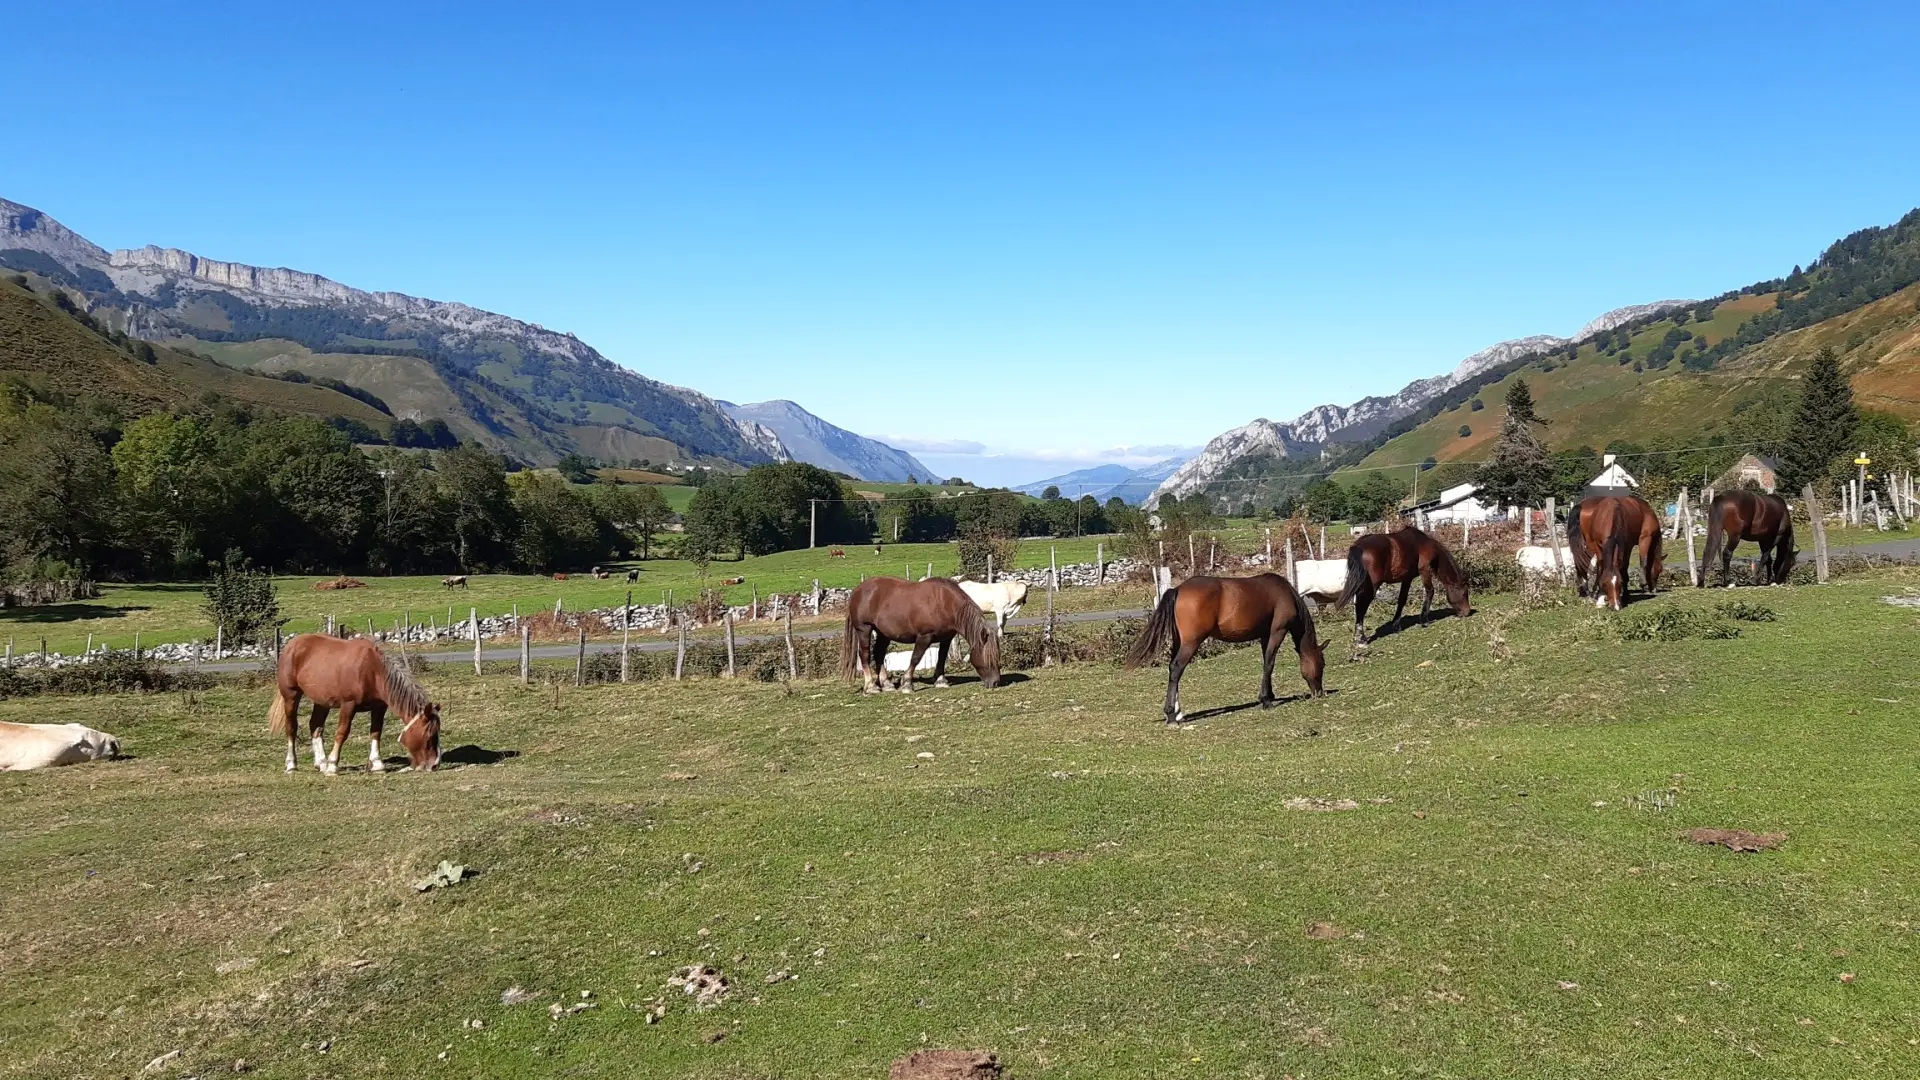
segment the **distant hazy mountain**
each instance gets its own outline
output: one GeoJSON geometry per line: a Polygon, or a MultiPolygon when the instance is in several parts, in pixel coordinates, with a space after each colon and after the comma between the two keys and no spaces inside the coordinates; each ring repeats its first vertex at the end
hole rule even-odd
{"type": "Polygon", "coordinates": [[[1065,497],[1076,499],[1083,495],[1091,495],[1102,502],[1116,496],[1131,504],[1138,504],[1148,497],[1166,477],[1170,476],[1191,457],[1191,453],[1183,453],[1142,468],[1105,464],[1064,474],[1017,487],[1017,491],[1037,496],[1051,486],[1057,486],[1065,497]]]}
{"type": "Polygon", "coordinates": [[[741,406],[723,401],[718,404],[735,422],[758,425],[774,433],[792,459],[875,482],[936,481],[931,469],[907,453],[879,441],[846,430],[825,421],[790,400],[776,400],[741,406]]]}

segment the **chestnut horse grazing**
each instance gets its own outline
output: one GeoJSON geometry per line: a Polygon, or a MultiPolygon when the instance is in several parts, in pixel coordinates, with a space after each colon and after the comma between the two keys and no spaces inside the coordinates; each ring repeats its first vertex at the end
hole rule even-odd
{"type": "Polygon", "coordinates": [[[1263,673],[1258,702],[1267,709],[1276,703],[1272,686],[1273,668],[1280,644],[1291,634],[1300,662],[1300,669],[1313,697],[1322,696],[1323,649],[1307,607],[1291,583],[1280,574],[1268,573],[1248,578],[1193,577],[1162,595],[1144,631],[1125,657],[1126,670],[1133,670],[1148,662],[1170,641],[1169,677],[1164,712],[1167,724],[1176,724],[1186,719],[1179,702],[1179,685],[1185,669],[1208,637],[1228,642],[1263,642],[1263,673]]]}
{"type": "Polygon", "coordinates": [[[1568,548],[1580,596],[1592,596],[1596,606],[1621,610],[1628,587],[1628,570],[1633,551],[1638,548],[1647,593],[1654,593],[1663,569],[1663,533],[1658,517],[1650,503],[1635,494],[1591,496],[1570,507],[1567,524],[1568,548]]]}
{"type": "Polygon", "coordinates": [[[269,713],[270,730],[287,738],[286,772],[295,771],[298,709],[302,695],[312,700],[310,728],[314,765],[322,774],[336,774],[340,749],[349,735],[353,714],[364,708],[370,716],[370,771],[384,771],[379,742],[389,707],[405,720],[400,739],[414,769],[435,769],[440,761],[440,721],[438,708],[395,658],[386,656],[366,639],[342,639],[311,632],[286,641],[277,668],[278,693],[269,713]],[[339,717],[331,752],[324,751],[322,734],[328,709],[338,709],[339,717]]]}
{"type": "Polygon", "coordinates": [[[1732,551],[1741,540],[1756,541],[1762,550],[1759,564],[1762,584],[1779,584],[1787,581],[1797,560],[1790,507],[1781,496],[1737,489],[1716,495],[1708,512],[1708,532],[1699,585],[1705,587],[1714,561],[1718,558],[1721,563],[1723,584],[1732,587],[1731,568],[1732,551]]]}
{"type": "Polygon", "coordinates": [[[1336,606],[1355,605],[1355,652],[1363,650],[1369,642],[1364,628],[1366,613],[1381,584],[1401,584],[1395,615],[1388,625],[1396,625],[1402,620],[1414,577],[1420,577],[1426,589],[1420,618],[1427,619],[1434,596],[1434,582],[1437,576],[1456,615],[1472,615],[1466,578],[1446,548],[1439,541],[1410,524],[1395,532],[1370,534],[1357,538],[1348,552],[1346,583],[1336,606]]]}
{"type": "Polygon", "coordinates": [[[849,596],[841,660],[842,674],[850,678],[859,673],[864,691],[881,693],[886,687],[885,655],[891,642],[911,642],[913,649],[902,691],[912,693],[913,675],[930,644],[938,647],[934,686],[946,687],[945,669],[950,643],[957,634],[968,642],[971,663],[988,689],[999,685],[999,642],[972,599],[951,579],[935,578],[914,582],[892,577],[876,577],[861,583],[849,596]]]}

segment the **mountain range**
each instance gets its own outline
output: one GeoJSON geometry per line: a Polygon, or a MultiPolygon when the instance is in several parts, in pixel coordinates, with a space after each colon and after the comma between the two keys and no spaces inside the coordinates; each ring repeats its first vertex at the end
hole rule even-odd
{"type": "Polygon", "coordinates": [[[1362,442],[1413,413],[1444,392],[1522,356],[1530,356],[1592,338],[1630,322],[1693,303],[1687,300],[1669,300],[1614,309],[1591,320],[1570,338],[1536,335],[1496,343],[1465,358],[1450,373],[1414,380],[1392,396],[1369,396],[1346,406],[1318,405],[1286,424],[1260,418],[1220,434],[1157,486],[1146,502],[1151,507],[1164,495],[1185,496],[1219,482],[1227,471],[1253,458],[1289,458],[1320,455],[1329,444],[1362,442]]]}
{"type": "MultiPolygon", "coordinates": [[[[905,455],[827,424],[788,402],[744,407],[732,412],[705,394],[646,377],[611,361],[573,335],[461,304],[354,288],[315,274],[208,259],[182,250],[151,246],[109,252],[32,207],[0,199],[0,266],[62,289],[106,330],[166,346],[172,358],[210,360],[231,369],[348,385],[381,406],[348,417],[377,429],[403,419],[442,419],[460,440],[481,443],[527,463],[549,464],[570,452],[621,463],[633,459],[746,465],[797,458],[857,475],[871,463],[890,477],[905,455]],[[799,454],[785,445],[776,424],[793,433],[799,454]]],[[[310,394],[306,405],[323,407],[327,396],[310,394]]]]}
{"type": "Polygon", "coordinates": [[[757,425],[772,432],[793,459],[865,480],[884,482],[938,482],[932,470],[909,454],[874,439],[862,436],[828,423],[790,400],[777,400],[746,405],[718,402],[724,411],[738,422],[757,425]]]}
{"type": "Polygon", "coordinates": [[[1075,499],[1089,495],[1101,502],[1117,497],[1128,504],[1138,504],[1150,497],[1163,481],[1183,465],[1193,455],[1189,452],[1175,455],[1150,465],[1137,468],[1115,464],[1104,464],[1063,474],[1016,487],[1015,491],[1038,497],[1051,487],[1057,487],[1064,497],[1075,499]]]}

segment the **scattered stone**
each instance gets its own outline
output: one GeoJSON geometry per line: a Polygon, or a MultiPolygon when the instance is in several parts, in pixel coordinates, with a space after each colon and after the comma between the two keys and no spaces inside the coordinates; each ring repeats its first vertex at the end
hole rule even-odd
{"type": "Polygon", "coordinates": [[[1580,989],[1579,983],[1562,980],[1558,980],[1556,983],[1558,989],[1562,991],[1576,991],[1580,989]]]}
{"type": "Polygon", "coordinates": [[[144,1067],[143,1072],[155,1072],[172,1061],[180,1057],[183,1053],[183,1049],[174,1049],[153,1059],[144,1067]]]}
{"type": "Polygon", "coordinates": [[[424,878],[414,884],[416,891],[423,892],[438,888],[449,887],[476,873],[464,865],[454,864],[447,860],[442,860],[437,868],[424,878]]]}
{"type": "Polygon", "coordinates": [[[935,760],[935,753],[928,751],[921,751],[916,754],[916,758],[919,760],[935,760]]]}
{"type": "Polygon", "coordinates": [[[1325,921],[1319,921],[1311,924],[1306,931],[1306,936],[1311,939],[1320,940],[1335,940],[1343,938],[1347,935],[1346,931],[1333,923],[1325,921]]]}
{"type": "Polygon", "coordinates": [[[995,1054],[974,1050],[921,1050],[893,1062],[888,1073],[888,1080],[998,1080],[1003,1072],[995,1054]]]}
{"type": "Polygon", "coordinates": [[[227,975],[251,969],[259,964],[257,958],[249,957],[242,957],[221,962],[215,966],[215,973],[221,975],[227,975]]]}
{"type": "Polygon", "coordinates": [[[500,1003],[504,1006],[514,1006],[531,1002],[536,1000],[543,996],[543,992],[538,990],[528,990],[516,984],[501,992],[500,1003]]]}
{"type": "Polygon", "coordinates": [[[684,994],[695,999],[695,1007],[703,1009],[715,1007],[725,999],[730,989],[728,980],[719,970],[709,965],[699,964],[681,968],[667,981],[669,990],[677,988],[684,994]]]}
{"type": "Polygon", "coordinates": [[[662,779],[669,781],[681,782],[694,781],[699,779],[697,774],[686,772],[675,771],[663,774],[662,779]]]}
{"type": "Polygon", "coordinates": [[[1289,797],[1283,801],[1283,807],[1288,810],[1325,812],[1336,811],[1344,811],[1358,809],[1359,805],[1355,800],[1343,798],[1339,799],[1332,799],[1317,797],[1289,797]]]}
{"type": "Polygon", "coordinates": [[[1721,845],[1732,851],[1749,853],[1765,851],[1777,847],[1787,839],[1787,833],[1758,834],[1738,829],[1696,828],[1687,831],[1686,837],[1695,843],[1703,845],[1721,845]]]}
{"type": "Polygon", "coordinates": [[[1845,985],[1852,985],[1856,980],[1856,974],[1853,972],[1842,972],[1838,977],[1840,982],[1845,985]]]}

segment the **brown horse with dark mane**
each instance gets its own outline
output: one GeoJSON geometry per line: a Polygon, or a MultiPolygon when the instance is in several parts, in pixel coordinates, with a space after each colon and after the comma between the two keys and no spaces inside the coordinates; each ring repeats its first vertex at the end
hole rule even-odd
{"type": "Polygon", "coordinates": [[[1335,606],[1355,605],[1355,653],[1366,648],[1365,616],[1381,584],[1401,584],[1394,617],[1387,625],[1397,626],[1401,622],[1415,576],[1422,580],[1425,592],[1420,618],[1425,622],[1432,606],[1435,578],[1439,580],[1456,615],[1472,615],[1468,586],[1464,575],[1446,547],[1435,538],[1410,524],[1395,532],[1368,534],[1355,540],[1348,553],[1347,581],[1335,606]]]}
{"type": "Polygon", "coordinates": [[[1272,686],[1274,664],[1280,644],[1291,635],[1300,661],[1300,671],[1313,697],[1322,696],[1323,647],[1316,635],[1311,614],[1292,584],[1279,574],[1269,573],[1247,578],[1192,577],[1162,595],[1142,634],[1126,655],[1125,668],[1131,671],[1152,660],[1162,647],[1170,644],[1169,674],[1164,713],[1169,725],[1186,719],[1179,702],[1179,686],[1185,670],[1204,641],[1211,637],[1233,643],[1255,641],[1263,642],[1263,673],[1258,702],[1267,709],[1276,704],[1272,686]]]}
{"type": "Polygon", "coordinates": [[[1717,494],[1708,511],[1706,548],[1701,566],[1699,586],[1706,587],[1711,568],[1717,557],[1721,564],[1723,584],[1732,588],[1731,564],[1733,550],[1742,539],[1757,542],[1760,547],[1759,570],[1762,584],[1781,584],[1788,580],[1797,560],[1791,509],[1785,499],[1774,494],[1744,490],[1736,490],[1717,494]]]}
{"type": "Polygon", "coordinates": [[[968,643],[971,662],[986,688],[996,687],[1000,681],[999,642],[972,599],[951,579],[935,578],[914,582],[888,576],[864,580],[849,596],[841,660],[842,674],[849,679],[859,673],[864,691],[880,692],[886,689],[885,656],[891,642],[912,643],[913,649],[901,690],[912,693],[913,675],[929,645],[937,647],[934,686],[946,687],[945,667],[952,638],[962,635],[968,643]]]}
{"type": "Polygon", "coordinates": [[[1597,606],[1621,610],[1628,587],[1628,574],[1632,552],[1638,548],[1647,593],[1654,593],[1663,570],[1663,533],[1656,511],[1646,500],[1635,494],[1592,496],[1578,502],[1568,511],[1567,532],[1569,552],[1573,563],[1579,595],[1593,597],[1597,606]]]}
{"type": "Polygon", "coordinates": [[[413,768],[434,770],[440,762],[440,721],[438,708],[396,658],[386,656],[367,639],[342,639],[310,632],[285,642],[277,668],[278,691],[269,715],[271,731],[287,738],[286,772],[295,771],[298,710],[303,695],[312,701],[310,731],[315,769],[327,775],[337,773],[339,752],[349,735],[353,715],[364,708],[370,717],[370,771],[385,771],[379,743],[388,709],[392,709],[405,721],[400,738],[413,768]],[[338,710],[338,725],[330,753],[324,750],[322,734],[328,709],[338,710]]]}

